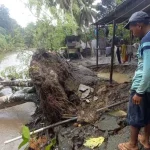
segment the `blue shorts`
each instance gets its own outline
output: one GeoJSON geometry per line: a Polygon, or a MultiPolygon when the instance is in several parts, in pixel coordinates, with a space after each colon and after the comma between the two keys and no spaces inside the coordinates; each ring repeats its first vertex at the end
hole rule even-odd
{"type": "Polygon", "coordinates": [[[137,105],[133,104],[132,99],[136,92],[134,91],[132,91],[130,97],[128,108],[127,119],[128,124],[135,127],[140,128],[145,126],[149,124],[150,124],[150,93],[146,92],[148,93],[145,93],[141,102],[140,105],[137,105]]]}

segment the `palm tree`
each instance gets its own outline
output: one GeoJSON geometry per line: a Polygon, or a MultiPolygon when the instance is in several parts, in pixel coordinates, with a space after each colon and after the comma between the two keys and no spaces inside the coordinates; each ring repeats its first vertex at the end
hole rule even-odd
{"type": "Polygon", "coordinates": [[[92,23],[96,17],[97,14],[95,10],[94,12],[93,4],[93,0],[45,0],[41,1],[37,0],[29,0],[29,2],[31,6],[35,6],[36,10],[40,10],[38,9],[43,7],[41,6],[44,5],[49,8],[49,7],[54,6],[56,7],[58,4],[62,10],[63,9],[65,12],[69,12],[71,15],[73,17],[71,18],[76,20],[79,26],[84,26],[82,25],[88,26],[90,22],[91,23],[92,23]],[[78,15],[74,14],[77,13],[73,10],[75,5],[77,6],[79,10],[79,14],[78,15]]]}
{"type": "Polygon", "coordinates": [[[83,1],[79,0],[78,1],[78,2],[80,10],[80,26],[85,25],[85,26],[89,26],[90,23],[93,23],[97,16],[97,13],[94,9],[93,4],[93,0],[81,0],[83,1]]]}

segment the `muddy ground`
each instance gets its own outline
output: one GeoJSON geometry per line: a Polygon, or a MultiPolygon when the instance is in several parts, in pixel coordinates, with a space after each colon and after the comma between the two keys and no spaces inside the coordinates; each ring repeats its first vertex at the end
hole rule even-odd
{"type": "MultiPolygon", "coordinates": [[[[126,122],[126,116],[121,114],[115,116],[110,113],[119,110],[126,112],[127,108],[127,103],[122,104],[116,107],[111,108],[99,113],[95,114],[96,110],[101,108],[121,101],[128,100],[129,96],[129,93],[131,85],[131,80],[134,74],[136,67],[135,65],[114,65],[114,77],[116,73],[118,78],[126,76],[124,80],[122,78],[121,82],[117,83],[117,78],[111,85],[107,76],[103,78],[99,78],[98,84],[91,87],[95,89],[92,96],[94,96],[97,98],[91,100],[89,95],[88,101],[85,99],[81,101],[78,107],[78,111],[79,111],[78,115],[79,121],[68,123],[64,125],[56,127],[47,131],[39,134],[46,134],[50,139],[55,136],[57,137],[57,146],[53,149],[66,150],[90,150],[83,145],[86,139],[93,137],[97,137],[101,136],[105,138],[104,143],[100,146],[93,149],[96,150],[117,150],[117,146],[120,142],[124,142],[128,140],[129,136],[129,128],[126,122]],[[129,78],[128,82],[127,83],[126,78],[129,78]],[[93,115],[91,120],[91,114],[93,115]],[[95,117],[93,120],[93,116],[95,117]]],[[[44,126],[50,124],[46,120],[46,118],[40,118],[40,115],[35,115],[36,119],[29,125],[32,130],[32,128],[37,129],[44,126]]],[[[110,68],[109,65],[100,65],[98,69],[92,66],[91,69],[95,71],[96,74],[108,73],[110,68]]],[[[71,114],[69,117],[73,117],[71,114]]]]}

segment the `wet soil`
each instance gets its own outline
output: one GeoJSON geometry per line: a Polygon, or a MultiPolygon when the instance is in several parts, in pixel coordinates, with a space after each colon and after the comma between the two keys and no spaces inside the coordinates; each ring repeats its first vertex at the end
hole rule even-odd
{"type": "MultiPolygon", "coordinates": [[[[63,150],[88,150],[90,149],[82,145],[88,137],[97,137],[101,136],[105,137],[105,142],[99,147],[95,148],[95,150],[117,150],[117,145],[121,142],[127,141],[129,136],[129,128],[126,127],[126,121],[125,117],[111,117],[108,114],[109,111],[116,110],[122,110],[126,112],[127,108],[127,103],[121,104],[121,105],[104,111],[97,114],[94,113],[96,110],[109,105],[129,99],[129,93],[131,85],[131,78],[134,74],[136,67],[135,65],[121,65],[119,66],[114,66],[114,74],[121,74],[122,79],[121,83],[117,83],[117,80],[112,83],[114,84],[109,84],[108,76],[104,76],[104,78],[100,77],[97,85],[92,86],[94,90],[93,96],[99,97],[95,100],[89,100],[91,102],[81,101],[78,109],[78,122],[73,122],[60,126],[48,131],[52,135],[56,134],[57,140],[57,144],[56,149],[63,150]],[[92,112],[95,115],[91,118],[92,112]],[[94,116],[94,120],[93,117],[94,116]]],[[[32,128],[38,128],[48,125],[48,122],[43,118],[41,122],[39,116],[38,120],[36,117],[36,123],[34,122],[29,126],[32,128]]],[[[101,65],[99,69],[92,68],[96,74],[102,74],[100,73],[108,74],[109,70],[109,65],[101,65]]]]}
{"type": "MultiPolygon", "coordinates": [[[[121,83],[117,83],[115,80],[112,85],[109,82],[108,76],[110,67],[107,65],[100,65],[98,69],[92,68],[96,74],[103,74],[107,75],[99,78],[99,82],[95,85],[91,86],[94,90],[93,95],[99,98],[95,100],[88,96],[89,102],[85,101],[81,101],[77,108],[78,109],[78,113],[79,122],[73,122],[66,124],[62,126],[59,126],[53,129],[47,130],[39,134],[39,136],[44,134],[50,138],[56,136],[57,138],[57,145],[55,149],[64,150],[90,150],[82,144],[90,137],[97,137],[101,136],[105,137],[105,142],[99,147],[95,148],[95,150],[113,150],[117,149],[118,142],[120,142],[118,139],[121,139],[121,143],[128,140],[129,135],[128,133],[129,129],[125,128],[126,124],[124,117],[112,117],[107,113],[112,110],[122,110],[126,111],[127,105],[126,103],[108,110],[95,114],[94,113],[96,110],[101,108],[121,101],[128,100],[131,84],[130,80],[134,73],[136,66],[124,65],[114,66],[114,74],[120,74],[128,78],[129,78],[129,82],[122,77],[123,79],[121,83]],[[93,115],[91,118],[91,113],[93,115]]],[[[11,111],[5,111],[0,114],[0,122],[2,122],[0,125],[0,135],[5,136],[0,141],[2,146],[4,140],[8,140],[19,135],[20,129],[22,124],[26,123],[25,115],[33,109],[25,107],[18,112],[14,110],[12,114],[11,111]],[[19,120],[17,119],[20,115],[19,120]]],[[[37,110],[35,114],[34,119],[29,125],[30,129],[33,130],[49,125],[49,123],[45,117],[43,117],[42,111],[37,110]]],[[[14,144],[10,144],[8,149],[6,147],[2,150],[8,150],[14,144]]],[[[12,148],[10,149],[15,150],[16,146],[15,144],[14,149],[12,148]]],[[[21,143],[19,141],[17,144],[21,143]]]]}

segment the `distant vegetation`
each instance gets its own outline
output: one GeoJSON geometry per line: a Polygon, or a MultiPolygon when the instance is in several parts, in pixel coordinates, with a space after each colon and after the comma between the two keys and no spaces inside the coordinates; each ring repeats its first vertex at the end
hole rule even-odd
{"type": "Polygon", "coordinates": [[[95,5],[93,4],[93,0],[46,0],[42,1],[36,0],[28,0],[28,3],[26,5],[32,13],[32,9],[37,11],[33,14],[37,17],[37,22],[28,24],[26,28],[22,28],[14,19],[10,18],[9,11],[4,5],[0,5],[0,52],[10,51],[22,48],[44,48],[52,50],[57,50],[61,47],[65,47],[65,37],[68,35],[77,34],[81,36],[83,41],[86,41],[94,38],[94,27],[89,25],[101,17],[102,17],[115,8],[115,7],[124,0],[103,0],[99,3],[95,5]]]}

